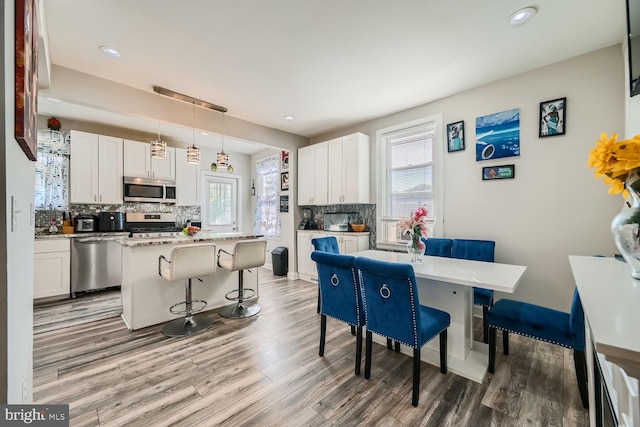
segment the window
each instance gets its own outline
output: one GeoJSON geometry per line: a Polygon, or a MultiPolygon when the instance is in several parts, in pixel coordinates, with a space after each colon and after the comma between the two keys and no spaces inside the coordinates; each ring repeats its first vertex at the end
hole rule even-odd
{"type": "Polygon", "coordinates": [[[229,232],[238,231],[240,227],[238,208],[238,201],[239,197],[238,192],[238,177],[223,177],[210,173],[206,173],[204,179],[203,192],[204,190],[203,205],[204,210],[203,217],[203,228],[220,232],[229,232]]]}
{"type": "Polygon", "coordinates": [[[280,155],[278,154],[256,161],[256,190],[257,202],[254,229],[254,232],[267,238],[279,238],[281,235],[281,228],[279,210],[280,172],[280,155]]]}
{"type": "Polygon", "coordinates": [[[442,214],[441,166],[437,161],[442,150],[442,116],[434,116],[417,121],[406,123],[378,131],[377,137],[378,149],[378,170],[382,171],[377,191],[377,247],[391,249],[403,243],[407,236],[400,236],[397,230],[397,225],[401,218],[407,217],[420,206],[424,206],[428,212],[427,223],[430,237],[441,233],[442,214]]]}

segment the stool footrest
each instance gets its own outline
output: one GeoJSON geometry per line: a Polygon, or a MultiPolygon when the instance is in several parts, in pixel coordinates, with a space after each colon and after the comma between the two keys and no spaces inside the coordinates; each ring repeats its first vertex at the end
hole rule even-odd
{"type": "Polygon", "coordinates": [[[225,294],[225,299],[232,301],[241,301],[255,297],[256,293],[254,289],[246,288],[241,290],[239,289],[235,289],[225,294]]]}
{"type": "Polygon", "coordinates": [[[191,310],[187,310],[187,302],[185,301],[177,303],[171,306],[169,310],[171,314],[190,314],[197,313],[203,310],[207,306],[207,302],[203,300],[192,300],[191,304],[192,306],[191,310]],[[184,310],[179,310],[176,308],[184,306],[184,310]]]}

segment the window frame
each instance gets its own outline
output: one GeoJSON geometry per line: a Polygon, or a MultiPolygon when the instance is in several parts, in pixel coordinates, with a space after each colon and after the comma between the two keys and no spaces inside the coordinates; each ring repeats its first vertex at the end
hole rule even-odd
{"type": "Polygon", "coordinates": [[[433,196],[434,212],[430,212],[433,216],[433,221],[429,221],[433,231],[431,237],[442,237],[444,222],[443,218],[444,186],[444,139],[443,117],[441,113],[393,125],[376,131],[376,169],[379,173],[376,191],[376,247],[380,249],[406,251],[406,245],[397,241],[380,241],[380,237],[384,236],[389,226],[396,227],[390,223],[396,223],[400,218],[385,217],[386,205],[387,183],[388,159],[386,155],[387,147],[383,137],[387,134],[425,125],[432,125],[435,129],[435,136],[433,144],[432,162],[433,196]]]}

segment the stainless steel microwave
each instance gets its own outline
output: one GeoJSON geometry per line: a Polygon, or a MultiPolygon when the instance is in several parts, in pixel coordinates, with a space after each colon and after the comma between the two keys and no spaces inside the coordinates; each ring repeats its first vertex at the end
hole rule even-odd
{"type": "Polygon", "coordinates": [[[134,177],[124,177],[124,202],[167,203],[176,203],[176,186],[175,181],[134,177]]]}

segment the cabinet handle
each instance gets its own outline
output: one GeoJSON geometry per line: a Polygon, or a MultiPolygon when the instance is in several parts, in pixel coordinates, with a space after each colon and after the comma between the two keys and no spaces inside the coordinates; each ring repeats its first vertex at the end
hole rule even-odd
{"type": "Polygon", "coordinates": [[[101,194],[99,198],[100,202],[102,201],[102,197],[101,194]]]}
{"type": "Polygon", "coordinates": [[[94,195],[94,201],[97,201],[97,197],[98,196],[94,195]]]}

